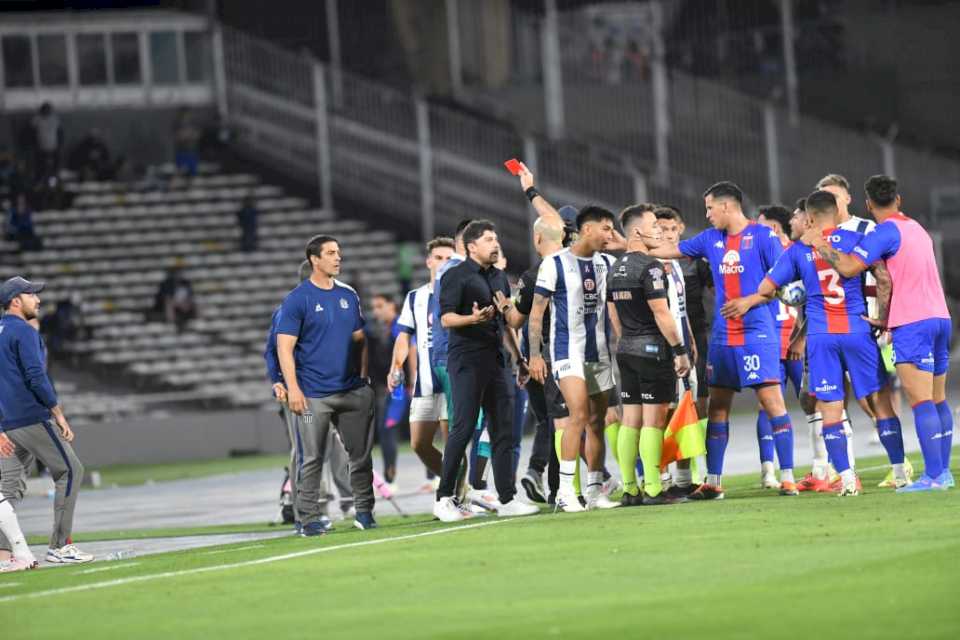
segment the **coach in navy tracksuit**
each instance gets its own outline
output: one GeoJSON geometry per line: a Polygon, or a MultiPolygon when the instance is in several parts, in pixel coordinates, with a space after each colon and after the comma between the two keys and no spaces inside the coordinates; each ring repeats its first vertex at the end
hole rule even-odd
{"type": "MultiPolygon", "coordinates": [[[[22,496],[19,484],[21,467],[32,455],[41,461],[50,471],[55,482],[54,525],[46,558],[48,562],[61,563],[89,562],[94,556],[81,552],[70,542],[75,506],[84,470],[70,444],[74,436],[59,404],[55,390],[46,372],[45,352],[39,333],[27,322],[38,315],[40,300],[37,295],[43,288],[43,283],[31,283],[19,276],[0,284],[0,301],[4,312],[0,325],[0,429],[16,447],[17,460],[11,457],[0,457],[0,488],[5,498],[18,503],[22,496]]],[[[8,541],[0,535],[0,548],[10,549],[8,541]]]]}

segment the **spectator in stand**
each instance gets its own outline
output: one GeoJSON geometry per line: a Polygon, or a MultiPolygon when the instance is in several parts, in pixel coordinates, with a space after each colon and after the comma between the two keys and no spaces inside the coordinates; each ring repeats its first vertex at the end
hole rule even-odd
{"type": "Polygon", "coordinates": [[[58,302],[52,314],[44,314],[39,329],[53,355],[61,355],[68,344],[90,337],[90,332],[85,323],[81,296],[75,293],[71,297],[58,302]]]}
{"type": "Polygon", "coordinates": [[[177,331],[182,333],[185,329],[188,322],[195,317],[196,309],[194,295],[191,282],[183,275],[180,267],[172,267],[168,272],[166,278],[161,283],[155,296],[154,313],[159,315],[167,321],[176,325],[177,331]]]}
{"type": "Polygon", "coordinates": [[[241,231],[240,250],[247,253],[256,251],[258,247],[258,223],[259,211],[252,196],[247,195],[243,200],[241,209],[237,213],[237,218],[241,231]]]}
{"type": "Polygon", "coordinates": [[[60,157],[64,134],[60,119],[49,102],[44,102],[37,113],[31,121],[34,137],[35,161],[35,172],[34,176],[36,182],[45,181],[48,177],[57,175],[59,169],[60,157]]]}
{"type": "Polygon", "coordinates": [[[5,235],[7,239],[17,242],[22,252],[43,250],[43,240],[37,235],[33,224],[32,209],[25,194],[20,192],[16,198],[8,213],[5,235]]]}
{"type": "Polygon", "coordinates": [[[186,107],[182,107],[178,112],[174,120],[173,131],[175,155],[175,164],[178,172],[193,177],[197,175],[199,158],[197,150],[200,136],[200,131],[190,110],[186,107]]]}
{"type": "Polygon", "coordinates": [[[69,156],[68,165],[73,171],[77,172],[81,181],[102,180],[112,180],[115,173],[115,167],[111,162],[111,155],[101,131],[94,127],[75,145],[69,156]]]}

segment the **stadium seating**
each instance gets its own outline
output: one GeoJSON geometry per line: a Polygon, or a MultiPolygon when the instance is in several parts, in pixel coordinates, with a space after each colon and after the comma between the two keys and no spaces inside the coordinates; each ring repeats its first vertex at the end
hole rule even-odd
{"type": "Polygon", "coordinates": [[[109,419],[141,410],[159,400],[174,403],[178,398],[249,407],[271,402],[262,353],[271,313],[294,285],[306,239],[321,232],[339,238],[345,262],[341,279],[366,294],[383,293],[400,298],[395,273],[396,243],[392,233],[371,230],[362,222],[336,218],[329,211],[313,209],[303,199],[287,196],[280,187],[262,184],[256,175],[222,173],[217,166],[201,165],[201,175],[191,180],[173,176],[169,164],[154,172],[164,178],[161,189],[134,192],[128,184],[116,182],[75,182],[68,174],[65,189],[75,194],[70,209],[38,211],[33,215],[38,234],[44,239],[44,250],[21,255],[23,272],[47,283],[46,308],[50,313],[59,299],[79,295],[92,337],[66,346],[74,358],[91,371],[129,387],[129,395],[89,393],[68,385],[60,390],[74,420],[109,419]],[[159,286],[172,266],[179,266],[193,286],[198,315],[181,334],[173,325],[147,319],[159,286]],[[236,214],[245,198],[251,198],[259,210],[259,249],[253,252],[240,252],[236,214]]]}

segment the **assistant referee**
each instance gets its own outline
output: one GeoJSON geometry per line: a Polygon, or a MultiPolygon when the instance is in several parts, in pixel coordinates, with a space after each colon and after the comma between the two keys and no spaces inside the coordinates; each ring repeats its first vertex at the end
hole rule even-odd
{"type": "Polygon", "coordinates": [[[481,405],[487,417],[491,441],[494,479],[499,498],[498,516],[528,515],[539,512],[535,506],[514,500],[516,491],[512,463],[513,432],[507,382],[501,371],[504,364],[501,348],[503,333],[502,314],[509,311],[509,301],[499,311],[494,304],[494,291],[510,297],[510,286],[505,274],[494,266],[500,256],[500,248],[495,227],[490,221],[481,220],[470,223],[462,236],[468,259],[445,273],[440,296],[441,323],[449,332],[447,367],[453,395],[453,408],[448,437],[443,456],[443,471],[433,514],[446,523],[461,520],[465,517],[453,498],[460,464],[474,431],[481,405]]]}

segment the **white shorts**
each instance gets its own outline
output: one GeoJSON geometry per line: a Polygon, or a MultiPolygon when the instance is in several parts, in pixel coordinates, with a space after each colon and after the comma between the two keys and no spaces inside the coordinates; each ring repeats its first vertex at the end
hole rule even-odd
{"type": "Polygon", "coordinates": [[[409,416],[410,422],[434,422],[448,419],[446,399],[444,393],[438,393],[427,396],[417,397],[413,397],[411,401],[409,416]]]}
{"type": "Polygon", "coordinates": [[[567,377],[576,377],[582,379],[586,382],[588,395],[592,396],[601,393],[606,392],[615,387],[612,365],[608,362],[584,362],[580,360],[567,359],[552,363],[552,372],[555,380],[559,381],[567,377]]]}

